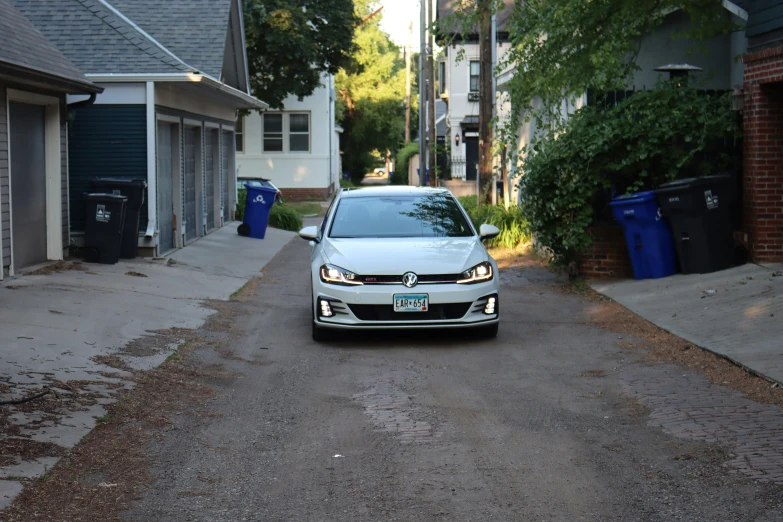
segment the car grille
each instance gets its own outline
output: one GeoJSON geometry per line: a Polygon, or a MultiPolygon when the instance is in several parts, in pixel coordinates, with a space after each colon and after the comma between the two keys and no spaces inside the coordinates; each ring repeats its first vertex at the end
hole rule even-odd
{"type": "Polygon", "coordinates": [[[472,303],[449,303],[447,304],[430,304],[429,309],[425,312],[395,312],[393,305],[370,305],[348,304],[349,308],[358,319],[364,321],[414,321],[419,320],[423,321],[434,320],[451,320],[460,319],[466,315],[472,303]]]}
{"type": "MultiPolygon", "coordinates": [[[[456,283],[460,276],[460,274],[426,274],[424,275],[418,275],[418,284],[441,284],[456,283]]],[[[362,280],[365,285],[377,285],[402,284],[402,276],[392,275],[371,275],[367,276],[363,276],[362,280]]]]}

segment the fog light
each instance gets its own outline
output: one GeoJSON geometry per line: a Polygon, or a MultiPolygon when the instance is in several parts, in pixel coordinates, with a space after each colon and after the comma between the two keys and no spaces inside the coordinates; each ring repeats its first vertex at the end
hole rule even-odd
{"type": "Polygon", "coordinates": [[[334,316],[334,313],[329,302],[325,300],[319,299],[320,307],[320,317],[330,317],[334,316]]]}
{"type": "Polygon", "coordinates": [[[494,297],[489,297],[486,304],[484,309],[484,313],[487,315],[494,315],[496,310],[496,298],[494,297]]]}

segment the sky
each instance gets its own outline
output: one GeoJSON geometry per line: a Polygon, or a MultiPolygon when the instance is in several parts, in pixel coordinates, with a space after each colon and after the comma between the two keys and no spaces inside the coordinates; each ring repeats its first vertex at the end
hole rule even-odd
{"type": "Polygon", "coordinates": [[[412,45],[414,52],[417,52],[419,47],[419,38],[420,4],[419,0],[381,0],[378,4],[383,5],[381,27],[391,38],[398,45],[404,48],[407,44],[409,31],[408,30],[410,22],[413,21],[413,32],[412,45]]]}

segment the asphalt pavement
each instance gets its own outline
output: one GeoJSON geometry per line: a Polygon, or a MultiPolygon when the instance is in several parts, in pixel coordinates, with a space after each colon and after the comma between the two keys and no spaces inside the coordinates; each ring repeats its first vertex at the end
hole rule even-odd
{"type": "MultiPolygon", "coordinates": [[[[687,422],[709,412],[700,400],[706,396],[719,408],[731,407],[730,420],[751,406],[738,394],[678,366],[647,362],[640,351],[627,348],[628,338],[600,328],[589,319],[597,303],[555,290],[554,275],[533,263],[502,270],[501,330],[496,340],[477,340],[464,333],[354,334],[327,345],[311,342],[307,243],[292,242],[271,261],[258,285],[232,317],[231,357],[227,359],[205,346],[192,354],[204,365],[224,364],[236,377],[212,383],[218,393],[205,405],[213,414],[205,415],[184,406],[149,450],[153,456],[152,483],[123,518],[138,521],[593,521],[780,521],[783,515],[783,480],[736,459],[735,450],[753,428],[734,433],[731,421],[712,429],[708,418],[697,433],[687,422]]],[[[767,467],[783,458],[783,431],[773,431],[759,443],[769,450],[767,467]]],[[[752,415],[765,419],[781,418],[780,407],[752,403],[752,415]]]]}

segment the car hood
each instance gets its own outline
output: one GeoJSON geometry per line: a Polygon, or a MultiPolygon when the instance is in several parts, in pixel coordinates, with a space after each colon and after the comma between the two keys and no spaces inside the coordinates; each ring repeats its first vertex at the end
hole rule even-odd
{"type": "Polygon", "coordinates": [[[365,238],[327,239],[324,245],[323,253],[329,263],[362,275],[401,275],[409,271],[419,274],[458,274],[488,259],[485,251],[477,237],[462,237],[458,238],[365,238]]]}

